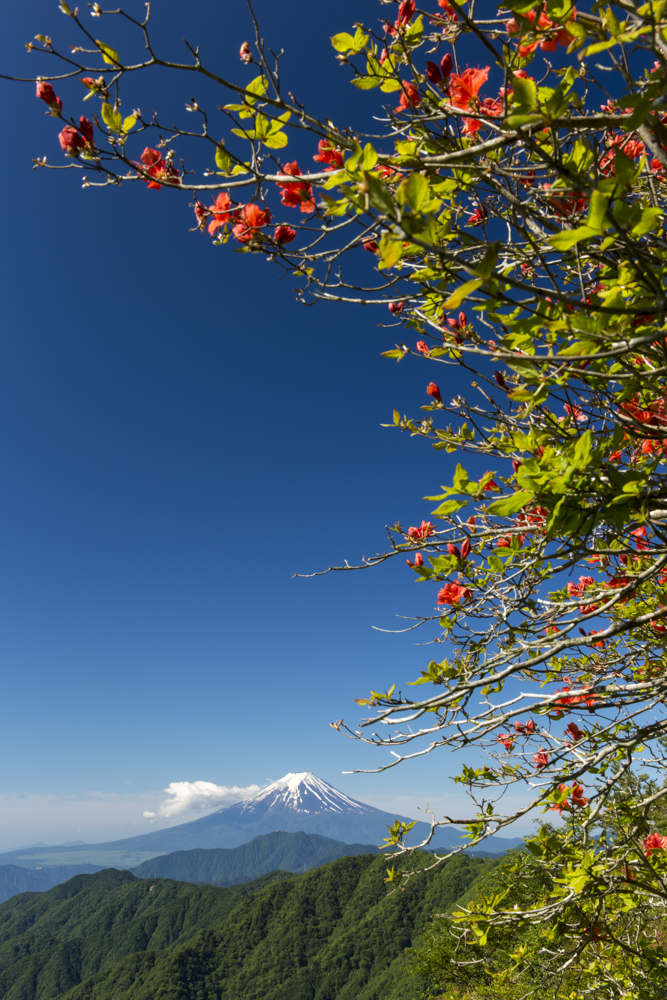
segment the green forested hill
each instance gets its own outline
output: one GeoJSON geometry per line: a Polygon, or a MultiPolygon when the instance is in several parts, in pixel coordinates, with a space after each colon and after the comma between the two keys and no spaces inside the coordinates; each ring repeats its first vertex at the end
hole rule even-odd
{"type": "Polygon", "coordinates": [[[148,860],[133,870],[139,878],[163,877],[198,883],[227,885],[250,880],[277,869],[297,873],[302,873],[342,857],[363,854],[379,854],[378,849],[371,845],[347,844],[314,834],[275,831],[255,838],[248,843],[235,848],[180,851],[148,860]]]}
{"type": "Polygon", "coordinates": [[[112,870],[75,878],[47,892],[20,894],[0,906],[0,996],[6,1000],[241,1000],[410,1000],[419,993],[419,983],[402,975],[404,949],[413,943],[434,912],[449,909],[494,862],[461,856],[410,883],[405,891],[389,897],[383,881],[386,860],[369,855],[344,858],[300,876],[274,872],[257,881],[230,888],[200,886],[169,880],[137,880],[131,873],[112,870]]]}

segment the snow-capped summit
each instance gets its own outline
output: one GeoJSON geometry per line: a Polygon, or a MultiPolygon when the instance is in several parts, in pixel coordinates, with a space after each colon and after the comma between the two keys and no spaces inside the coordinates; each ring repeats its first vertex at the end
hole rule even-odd
{"type": "MultiPolygon", "coordinates": [[[[250,816],[277,810],[287,810],[298,814],[311,816],[325,813],[367,815],[375,811],[372,806],[365,805],[347,796],[310,772],[290,772],[282,778],[272,783],[253,797],[236,806],[240,816],[250,816]]],[[[222,813],[233,807],[218,811],[222,813]]]]}

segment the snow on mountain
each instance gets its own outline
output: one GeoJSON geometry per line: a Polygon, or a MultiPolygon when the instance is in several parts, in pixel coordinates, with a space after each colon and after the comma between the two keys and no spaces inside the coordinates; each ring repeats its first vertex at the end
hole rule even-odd
{"type": "MultiPolygon", "coordinates": [[[[240,816],[251,816],[271,810],[287,810],[308,815],[326,813],[369,815],[375,811],[372,807],[359,802],[342,793],[310,772],[291,772],[274,782],[250,799],[237,806],[240,816]]],[[[218,811],[218,815],[224,813],[230,806],[218,811]]]]}

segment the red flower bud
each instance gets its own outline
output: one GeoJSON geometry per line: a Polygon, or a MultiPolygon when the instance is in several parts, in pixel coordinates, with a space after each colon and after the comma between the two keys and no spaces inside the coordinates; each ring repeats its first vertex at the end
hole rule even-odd
{"type": "Polygon", "coordinates": [[[424,559],[422,554],[418,552],[415,556],[415,566],[420,567],[424,565],[424,559]]]}
{"type": "Polygon", "coordinates": [[[494,371],[494,376],[495,380],[501,389],[506,390],[508,387],[503,375],[500,371],[494,371]]]}
{"type": "Polygon", "coordinates": [[[458,546],[452,543],[448,543],[447,548],[448,554],[455,556],[456,558],[460,560],[461,554],[458,546]]]}
{"type": "Polygon", "coordinates": [[[398,315],[403,312],[404,306],[404,302],[389,302],[388,307],[389,311],[394,315],[398,315]]]}
{"type": "Polygon", "coordinates": [[[443,57],[440,64],[440,68],[443,78],[447,79],[452,71],[453,65],[452,55],[450,53],[446,53],[443,57]]]}
{"type": "Polygon", "coordinates": [[[86,141],[73,126],[67,126],[59,133],[58,137],[62,150],[68,155],[75,155],[77,150],[86,146],[86,141]]]}
{"type": "Polygon", "coordinates": [[[364,242],[363,243],[363,247],[365,251],[372,253],[377,253],[379,249],[377,242],[373,240],[369,240],[364,242]]]}
{"type": "Polygon", "coordinates": [[[469,554],[471,549],[471,545],[470,541],[467,537],[463,542],[461,548],[461,558],[466,559],[469,554]]]}
{"type": "Polygon", "coordinates": [[[415,11],[416,5],[416,0],[401,0],[398,11],[398,17],[396,23],[397,27],[406,23],[411,19],[415,11]]]}
{"type": "Polygon", "coordinates": [[[436,400],[441,400],[441,392],[439,387],[434,383],[430,382],[426,388],[426,392],[436,400]]]}
{"type": "Polygon", "coordinates": [[[425,74],[430,83],[434,85],[442,83],[442,74],[439,66],[435,63],[427,59],[425,74]]]}
{"type": "Polygon", "coordinates": [[[81,115],[79,127],[81,133],[88,143],[92,144],[94,140],[94,131],[92,122],[84,116],[81,115]]]}
{"type": "Polygon", "coordinates": [[[56,95],[51,84],[45,81],[37,81],[36,92],[36,96],[44,101],[50,108],[54,108],[59,111],[62,110],[62,101],[56,95]]]}
{"type": "Polygon", "coordinates": [[[249,44],[246,40],[241,46],[239,52],[240,60],[247,64],[253,61],[252,55],[249,44]]]}

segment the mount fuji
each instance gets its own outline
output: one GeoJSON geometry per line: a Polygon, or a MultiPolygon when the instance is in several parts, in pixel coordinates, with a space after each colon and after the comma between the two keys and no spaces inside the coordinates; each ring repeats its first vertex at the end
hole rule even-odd
{"type": "MultiPolygon", "coordinates": [[[[410,823],[409,818],[380,810],[351,798],[309,772],[289,773],[249,799],[220,809],[199,819],[168,828],[113,842],[75,846],[50,847],[45,849],[15,851],[0,855],[1,863],[33,866],[42,862],[48,865],[76,864],[86,862],[123,868],[132,867],[156,855],[199,848],[232,848],[245,844],[259,835],[280,831],[316,834],[349,844],[380,844],[397,818],[410,823]]],[[[461,842],[460,832],[454,828],[438,830],[430,845],[435,848],[455,846],[461,842]]],[[[483,850],[500,853],[520,844],[522,840],[493,837],[484,842],[483,850]]],[[[414,843],[424,839],[430,829],[425,822],[417,822],[408,840],[414,843]]]]}

